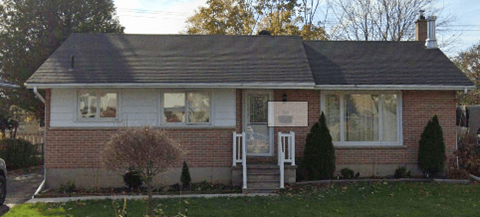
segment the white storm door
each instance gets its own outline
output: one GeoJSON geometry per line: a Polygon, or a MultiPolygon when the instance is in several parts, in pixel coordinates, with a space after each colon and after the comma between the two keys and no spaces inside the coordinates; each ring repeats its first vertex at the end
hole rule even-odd
{"type": "Polygon", "coordinates": [[[273,156],[273,128],[268,128],[268,101],[272,100],[272,91],[256,90],[244,90],[244,107],[243,118],[244,122],[243,126],[243,130],[246,134],[247,154],[251,156],[273,156]]]}

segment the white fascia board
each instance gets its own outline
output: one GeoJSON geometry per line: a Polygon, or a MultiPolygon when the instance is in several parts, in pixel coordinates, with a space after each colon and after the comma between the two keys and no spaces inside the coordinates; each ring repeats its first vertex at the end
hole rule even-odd
{"type": "Polygon", "coordinates": [[[465,89],[472,90],[476,89],[476,86],[454,86],[432,85],[315,85],[314,89],[319,90],[437,90],[441,91],[442,90],[449,90],[464,91],[465,89]]]}
{"type": "Polygon", "coordinates": [[[78,83],[56,84],[29,83],[25,83],[25,86],[30,89],[37,87],[38,89],[61,88],[181,88],[216,89],[234,88],[249,89],[314,89],[315,84],[308,82],[288,83],[260,82],[253,82],[251,83],[102,83],[82,84],[78,83]]]}

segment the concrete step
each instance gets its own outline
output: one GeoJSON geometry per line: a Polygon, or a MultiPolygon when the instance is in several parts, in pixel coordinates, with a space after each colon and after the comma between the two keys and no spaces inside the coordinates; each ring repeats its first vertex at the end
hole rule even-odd
{"type": "Polygon", "coordinates": [[[278,174],[270,174],[256,173],[252,173],[248,174],[247,172],[247,179],[253,181],[271,180],[280,180],[280,175],[278,174]]]}
{"type": "Polygon", "coordinates": [[[247,169],[251,168],[252,169],[279,169],[279,166],[276,164],[248,164],[247,162],[247,169]]]}
{"type": "Polygon", "coordinates": [[[249,180],[248,182],[247,180],[247,186],[248,188],[261,189],[270,189],[279,188],[280,186],[280,181],[278,180],[271,180],[253,181],[249,180]]]}

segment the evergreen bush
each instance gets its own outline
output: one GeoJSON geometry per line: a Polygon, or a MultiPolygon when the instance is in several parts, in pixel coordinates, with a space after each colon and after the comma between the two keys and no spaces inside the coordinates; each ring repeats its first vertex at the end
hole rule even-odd
{"type": "Polygon", "coordinates": [[[424,129],[423,133],[421,135],[421,140],[419,141],[418,160],[418,165],[421,170],[426,174],[434,177],[440,172],[444,170],[446,156],[445,153],[445,144],[443,136],[443,132],[438,119],[437,115],[434,115],[432,119],[428,123],[424,129]]]}
{"type": "Polygon", "coordinates": [[[40,160],[39,156],[37,152],[37,145],[34,145],[27,141],[22,139],[7,139],[3,140],[0,140],[0,157],[6,161],[7,170],[13,170],[26,168],[39,165],[40,160]]]}
{"type": "Polygon", "coordinates": [[[188,188],[190,184],[191,180],[190,171],[189,173],[189,168],[186,162],[184,161],[181,175],[181,179],[182,187],[184,188],[188,188]]]}
{"type": "Polygon", "coordinates": [[[332,178],[335,170],[335,152],[333,144],[331,135],[327,126],[324,113],[322,111],[319,121],[313,125],[309,134],[307,135],[302,162],[302,167],[305,168],[305,178],[307,181],[314,180],[327,179],[332,178]]]}
{"type": "Polygon", "coordinates": [[[342,168],[341,171],[341,172],[343,179],[353,179],[354,177],[354,171],[351,169],[347,167],[346,168],[342,168]]]}
{"type": "Polygon", "coordinates": [[[130,169],[123,175],[125,186],[126,184],[129,189],[136,189],[141,186],[143,182],[141,176],[138,171],[131,169],[130,169]]]}

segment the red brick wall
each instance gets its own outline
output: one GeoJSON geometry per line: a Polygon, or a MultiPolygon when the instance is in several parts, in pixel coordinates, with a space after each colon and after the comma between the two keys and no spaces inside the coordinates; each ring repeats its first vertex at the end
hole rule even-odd
{"type": "MultiPolygon", "coordinates": [[[[340,148],[336,149],[337,164],[415,164],[417,159],[418,141],[425,125],[434,114],[438,115],[443,130],[447,148],[447,155],[455,150],[455,104],[454,91],[403,91],[403,121],[404,147],[396,148],[340,148]]],[[[47,116],[46,121],[47,131],[46,154],[45,168],[87,168],[92,166],[98,158],[102,145],[115,131],[115,129],[102,128],[96,129],[72,129],[50,128],[50,90],[46,90],[46,108],[47,116]]],[[[229,167],[232,163],[232,131],[242,132],[242,90],[236,90],[237,128],[205,129],[168,129],[173,138],[177,139],[182,144],[187,152],[185,159],[191,167],[229,167]]],[[[274,129],[275,133],[292,131],[296,132],[296,156],[302,156],[306,137],[311,127],[319,119],[320,105],[320,91],[306,90],[274,90],[274,100],[281,101],[285,92],[289,101],[309,101],[309,127],[278,127],[274,129]]],[[[275,140],[275,154],[276,152],[276,135],[275,140]]]]}

